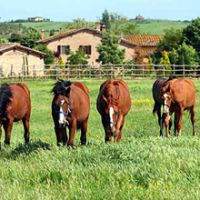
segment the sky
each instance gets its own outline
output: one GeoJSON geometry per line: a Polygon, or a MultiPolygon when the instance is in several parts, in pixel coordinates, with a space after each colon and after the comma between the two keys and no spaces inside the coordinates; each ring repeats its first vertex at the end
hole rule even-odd
{"type": "Polygon", "coordinates": [[[39,16],[50,19],[52,21],[72,21],[78,18],[83,18],[87,21],[96,22],[94,21],[99,21],[104,10],[108,10],[109,13],[117,13],[125,17],[133,19],[138,15],[142,15],[145,19],[156,19],[179,20],[183,21],[195,19],[200,16],[200,0],[97,0],[99,1],[93,0],[0,0],[0,22],[9,21],[19,19],[26,19],[29,17],[39,16]]]}

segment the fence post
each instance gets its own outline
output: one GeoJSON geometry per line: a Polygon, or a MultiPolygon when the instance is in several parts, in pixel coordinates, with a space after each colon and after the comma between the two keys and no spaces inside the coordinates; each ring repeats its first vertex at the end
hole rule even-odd
{"type": "Polygon", "coordinates": [[[113,78],[113,72],[114,72],[113,68],[113,64],[111,63],[110,65],[111,73],[110,75],[112,76],[110,76],[112,80],[113,78]]]}
{"type": "Polygon", "coordinates": [[[175,74],[175,64],[173,64],[173,74],[175,77],[176,72],[175,74]]]}
{"type": "Polygon", "coordinates": [[[10,71],[11,75],[11,81],[13,81],[13,64],[11,64],[11,73],[10,71]]]}
{"type": "Polygon", "coordinates": [[[124,78],[124,66],[122,64],[122,81],[124,78]]]}
{"type": "Polygon", "coordinates": [[[131,80],[133,80],[133,64],[131,64],[131,80]]]}
{"type": "Polygon", "coordinates": [[[101,68],[101,63],[99,66],[99,79],[101,80],[102,79],[101,68]]]}
{"type": "Polygon", "coordinates": [[[163,78],[165,78],[165,66],[163,64],[163,78]]]}
{"type": "Polygon", "coordinates": [[[79,63],[78,68],[78,76],[80,80],[81,78],[81,65],[79,63]]]}
{"type": "Polygon", "coordinates": [[[0,66],[0,83],[2,80],[2,71],[3,69],[1,65],[0,66]]]}
{"type": "Polygon", "coordinates": [[[68,63],[67,70],[67,78],[69,81],[70,75],[69,77],[70,69],[70,65],[68,63]]]}
{"type": "Polygon", "coordinates": [[[58,80],[58,65],[56,65],[56,80],[58,80]]]}
{"type": "Polygon", "coordinates": [[[142,76],[144,79],[144,64],[142,67],[142,76]]]}
{"type": "Polygon", "coordinates": [[[89,79],[91,79],[91,65],[89,65],[89,79]]]}
{"type": "Polygon", "coordinates": [[[183,65],[183,76],[185,79],[185,65],[183,65]]]}
{"type": "Polygon", "coordinates": [[[35,80],[35,74],[36,76],[35,72],[36,74],[35,69],[35,65],[33,65],[33,80],[35,80]]]}

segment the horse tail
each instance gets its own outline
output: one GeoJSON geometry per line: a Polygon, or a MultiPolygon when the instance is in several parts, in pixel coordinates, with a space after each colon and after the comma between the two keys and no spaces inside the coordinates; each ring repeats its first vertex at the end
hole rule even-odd
{"type": "Polygon", "coordinates": [[[156,106],[156,101],[154,104],[153,113],[154,115],[157,110],[156,106]]]}

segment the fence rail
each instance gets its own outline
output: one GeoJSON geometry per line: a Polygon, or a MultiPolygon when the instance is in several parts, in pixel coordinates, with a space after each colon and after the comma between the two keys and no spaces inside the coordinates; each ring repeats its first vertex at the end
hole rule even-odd
{"type": "Polygon", "coordinates": [[[123,79],[133,79],[138,77],[142,78],[146,77],[157,78],[166,78],[172,75],[179,77],[191,77],[196,78],[200,77],[200,65],[170,65],[166,66],[164,65],[134,64],[112,65],[111,64],[103,65],[82,65],[73,65],[61,66],[57,65],[43,66],[32,65],[26,66],[24,65],[20,67],[12,65],[10,66],[0,66],[0,81],[6,79],[10,79],[12,80],[17,79],[21,80],[28,79],[47,79],[51,78],[58,79],[62,78],[63,79],[81,79],[85,78],[94,79],[114,78],[123,79]]]}

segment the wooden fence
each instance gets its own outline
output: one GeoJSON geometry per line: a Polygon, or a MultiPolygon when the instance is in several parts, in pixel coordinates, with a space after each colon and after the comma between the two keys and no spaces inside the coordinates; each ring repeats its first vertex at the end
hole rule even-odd
{"type": "MultiPolygon", "coordinates": [[[[179,77],[191,77],[196,78],[200,77],[200,65],[171,65],[167,66],[161,65],[143,65],[145,64],[137,65],[133,64],[113,65],[110,64],[106,65],[74,65],[60,66],[56,65],[46,66],[42,69],[35,65],[31,66],[22,66],[20,70],[16,70],[14,65],[10,66],[0,66],[0,80],[6,79],[10,79],[12,80],[17,79],[21,80],[28,79],[48,79],[52,78],[57,79],[85,79],[83,78],[92,79],[107,79],[111,78],[124,79],[144,78],[144,77],[157,78],[166,78],[172,75],[179,77]],[[6,68],[6,73],[3,72],[6,68]]],[[[19,69],[19,67],[16,68],[19,69]]]]}

